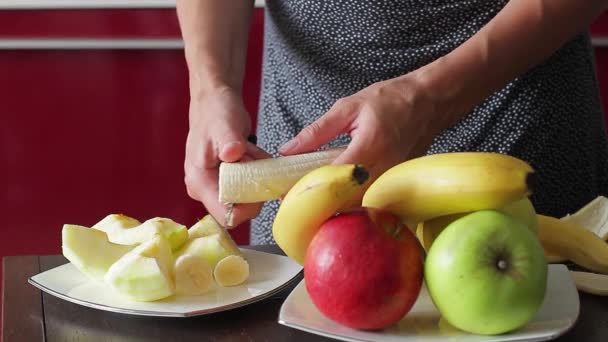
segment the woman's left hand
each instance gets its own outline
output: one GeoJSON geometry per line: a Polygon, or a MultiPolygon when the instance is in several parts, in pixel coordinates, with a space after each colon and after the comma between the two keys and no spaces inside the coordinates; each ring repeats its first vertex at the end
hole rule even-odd
{"type": "Polygon", "coordinates": [[[350,96],[340,99],[320,118],[305,128],[295,137],[280,148],[279,152],[285,156],[313,151],[344,132],[350,135],[351,141],[344,152],[335,159],[334,164],[353,163],[361,164],[369,170],[372,181],[389,168],[406,160],[423,155],[431,144],[434,137],[446,124],[447,118],[438,116],[437,105],[431,99],[430,93],[422,87],[422,82],[413,73],[373,84],[350,96]]]}

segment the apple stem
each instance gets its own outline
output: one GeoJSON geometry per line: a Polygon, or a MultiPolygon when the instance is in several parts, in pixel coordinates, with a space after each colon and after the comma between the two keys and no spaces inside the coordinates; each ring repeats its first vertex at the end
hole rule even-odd
{"type": "Polygon", "coordinates": [[[503,270],[503,271],[507,269],[508,267],[508,262],[502,259],[497,262],[497,266],[499,270],[503,270]]]}

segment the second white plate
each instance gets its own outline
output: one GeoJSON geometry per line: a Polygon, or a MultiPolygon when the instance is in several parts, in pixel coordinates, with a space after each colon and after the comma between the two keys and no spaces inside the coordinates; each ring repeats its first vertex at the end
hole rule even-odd
{"type": "Polygon", "coordinates": [[[279,318],[279,323],[297,329],[324,336],[346,341],[406,342],[411,341],[434,342],[458,341],[465,342],[532,341],[541,341],[554,339],[564,333],[574,325],[579,315],[579,298],[577,289],[566,266],[556,264],[549,265],[548,284],[544,303],[535,318],[519,330],[496,336],[487,336],[470,334],[456,329],[445,322],[441,317],[424,286],[417,301],[408,314],[402,320],[392,327],[379,332],[371,332],[355,330],[338,324],[325,317],[312,302],[307,292],[304,279],[293,290],[281,307],[279,318]]]}
{"type": "Polygon", "coordinates": [[[36,275],[29,279],[29,283],[50,294],[60,298],[80,305],[113,312],[137,315],[173,317],[180,317],[200,315],[233,309],[250,304],[271,296],[290,285],[290,281],[294,279],[302,269],[300,265],[284,256],[242,248],[244,254],[250,265],[250,276],[246,282],[240,286],[228,287],[215,286],[209,293],[199,296],[175,296],[152,302],[138,302],[127,299],[104,283],[91,280],[83,274],[70,263],[59,266],[36,275]]]}

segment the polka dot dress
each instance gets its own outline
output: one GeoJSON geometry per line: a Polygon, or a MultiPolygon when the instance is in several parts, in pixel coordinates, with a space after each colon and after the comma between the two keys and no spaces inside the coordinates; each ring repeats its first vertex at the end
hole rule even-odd
{"type": "MultiPolygon", "coordinates": [[[[448,53],[469,38],[502,9],[507,0],[386,0],[368,1],[308,0],[297,1],[266,0],[264,59],[262,89],[258,119],[258,145],[277,157],[277,149],[328,110],[337,99],[348,96],[376,82],[408,73],[448,53]]],[[[598,94],[589,35],[583,32],[565,45],[544,62],[510,83],[477,106],[460,122],[437,136],[429,150],[428,154],[457,151],[493,151],[513,155],[528,161],[539,173],[540,181],[532,199],[539,213],[558,216],[574,211],[608,189],[608,151],[602,111],[598,94]]],[[[277,200],[265,203],[260,215],[251,222],[251,244],[273,243],[271,229],[278,205],[277,200]]],[[[334,146],[348,143],[349,136],[339,136],[327,146],[334,146]]]]}

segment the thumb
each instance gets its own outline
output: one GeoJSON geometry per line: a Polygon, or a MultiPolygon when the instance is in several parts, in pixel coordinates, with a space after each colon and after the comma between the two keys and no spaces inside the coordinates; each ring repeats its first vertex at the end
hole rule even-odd
{"type": "Polygon", "coordinates": [[[221,125],[214,129],[214,139],[216,152],[219,160],[225,162],[233,162],[237,161],[243,157],[247,150],[247,142],[245,138],[246,132],[242,129],[235,127],[235,125],[230,122],[223,121],[221,125]]]}
{"type": "Polygon", "coordinates": [[[297,154],[315,150],[337,136],[342,133],[346,133],[351,125],[356,114],[356,108],[352,102],[348,102],[344,100],[338,100],[331,109],[318,119],[298,133],[294,138],[279,148],[280,154],[297,154]]]}

